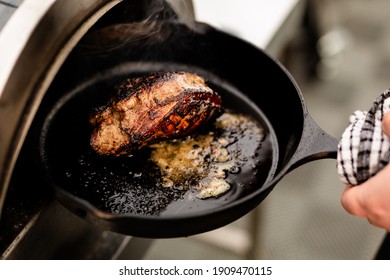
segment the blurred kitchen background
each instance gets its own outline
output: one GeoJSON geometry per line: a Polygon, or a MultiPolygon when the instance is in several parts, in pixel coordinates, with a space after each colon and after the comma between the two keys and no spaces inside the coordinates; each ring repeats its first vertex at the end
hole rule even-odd
{"type": "MultiPolygon", "coordinates": [[[[384,230],[373,227],[365,220],[351,216],[345,212],[340,203],[340,197],[344,187],[337,177],[335,161],[330,159],[310,163],[300,167],[286,176],[256,210],[234,223],[222,229],[194,237],[158,240],[153,242],[143,259],[243,259],[247,258],[268,259],[373,259],[385,235],[384,230]]],[[[390,0],[309,0],[304,4],[310,6],[302,8],[303,1],[267,1],[271,5],[293,5],[299,16],[288,18],[289,22],[279,31],[289,33],[289,40],[280,45],[275,42],[268,43],[270,53],[278,57],[289,70],[301,89],[310,113],[319,126],[338,139],[348,124],[348,116],[358,109],[367,110],[377,96],[390,86],[390,28],[389,21],[390,0]]],[[[210,22],[227,31],[250,40],[256,44],[256,31],[262,34],[262,26],[255,25],[260,21],[253,16],[257,13],[265,17],[273,15],[264,15],[256,9],[256,1],[242,0],[236,7],[227,1],[223,8],[217,4],[210,5],[206,15],[204,10],[197,14],[197,4],[202,5],[204,1],[195,2],[195,15],[202,20],[205,16],[215,15],[210,22]],[[251,25],[252,34],[240,33],[239,28],[245,30],[244,24],[251,25]],[[250,10],[250,17],[240,18],[240,13],[250,10]],[[228,23],[218,22],[217,17],[229,18],[228,23]]]]}

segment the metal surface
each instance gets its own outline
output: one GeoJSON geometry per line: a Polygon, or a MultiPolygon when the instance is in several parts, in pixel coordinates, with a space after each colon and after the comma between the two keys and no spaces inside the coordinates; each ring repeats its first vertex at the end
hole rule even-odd
{"type": "Polygon", "coordinates": [[[141,259],[153,241],[149,239],[139,239],[107,231],[103,231],[96,227],[83,221],[71,213],[56,201],[52,201],[32,218],[23,231],[8,248],[7,250],[0,255],[0,259],[15,260],[21,259],[28,260],[69,259],[91,260],[130,259],[141,259]]]}
{"type": "Polygon", "coordinates": [[[58,70],[73,47],[97,20],[111,8],[122,0],[101,1],[95,0],[86,0],[81,2],[77,0],[62,1],[46,0],[38,1],[26,0],[16,11],[7,23],[0,34],[0,62],[0,116],[1,123],[0,132],[0,216],[14,166],[22,145],[35,114],[46,91],[58,70]]]}
{"type": "MultiPolygon", "coordinates": [[[[84,34],[100,19],[122,1],[27,1],[18,9],[12,7],[13,15],[0,35],[1,39],[0,68],[2,87],[0,93],[1,134],[0,139],[0,180],[1,202],[0,207],[4,215],[0,222],[0,259],[107,259],[129,257],[141,257],[152,240],[143,240],[102,230],[79,219],[53,199],[33,161],[27,160],[35,156],[30,152],[35,145],[28,141],[36,128],[31,126],[47,90],[65,59],[84,34]],[[6,154],[7,147],[11,151],[6,154]],[[3,203],[7,194],[6,204],[3,203]]],[[[187,20],[194,19],[191,15],[191,1],[174,1],[169,1],[180,17],[186,16],[187,20]]],[[[144,1],[127,1],[135,8],[143,5],[144,1]]],[[[104,24],[117,20],[115,12],[113,16],[105,17],[104,24]]],[[[134,11],[129,9],[129,13],[136,14],[138,10],[134,11]]]]}
{"type": "MultiPolygon", "coordinates": [[[[71,213],[56,201],[53,201],[44,206],[30,221],[21,233],[1,256],[1,259],[33,259],[37,260],[42,259],[115,259],[120,257],[123,252],[127,254],[137,248],[132,248],[135,246],[134,241],[130,243],[132,238],[110,232],[103,231],[83,221],[71,213]]],[[[143,254],[145,250],[138,252],[138,254],[143,254]]]]}

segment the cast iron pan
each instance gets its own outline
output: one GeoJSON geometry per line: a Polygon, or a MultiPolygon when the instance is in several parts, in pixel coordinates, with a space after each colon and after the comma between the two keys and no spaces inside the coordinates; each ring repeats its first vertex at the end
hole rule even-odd
{"type": "Polygon", "coordinates": [[[290,75],[281,64],[259,49],[241,40],[200,23],[190,28],[174,21],[162,21],[152,36],[131,35],[134,26],[122,25],[100,31],[81,42],[53,84],[50,96],[55,96],[53,104],[43,124],[40,137],[40,154],[47,179],[55,191],[56,198],[67,208],[82,218],[105,229],[133,236],[160,238],[188,236],[212,230],[232,222],[246,214],[262,202],[282,177],[295,167],[315,159],[334,158],[336,154],[337,140],[327,134],[317,126],[309,115],[300,91],[290,75]],[[155,187],[156,169],[149,163],[147,149],[134,158],[109,159],[96,156],[89,146],[91,128],[87,120],[92,109],[105,103],[113,93],[114,87],[128,77],[139,76],[149,72],[182,70],[197,73],[205,78],[209,86],[221,94],[225,108],[250,115],[265,128],[266,137],[256,155],[248,158],[248,163],[242,166],[240,173],[227,175],[233,189],[221,197],[202,200],[196,199],[190,190],[183,194],[155,187]],[[105,34],[110,34],[110,40],[96,42],[105,34]],[[164,35],[158,34],[163,29],[164,35]],[[122,44],[115,44],[116,40],[122,44]]]}

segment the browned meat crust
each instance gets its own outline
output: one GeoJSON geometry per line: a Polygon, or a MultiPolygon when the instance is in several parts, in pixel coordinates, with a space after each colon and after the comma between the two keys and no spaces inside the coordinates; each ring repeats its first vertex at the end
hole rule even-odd
{"type": "Polygon", "coordinates": [[[185,136],[192,132],[201,125],[217,115],[221,109],[221,97],[207,86],[203,78],[193,73],[181,72],[160,72],[141,77],[130,79],[120,86],[117,93],[106,106],[90,117],[90,121],[94,128],[91,138],[91,146],[98,154],[116,156],[130,154],[139,149],[157,141],[185,136]]]}

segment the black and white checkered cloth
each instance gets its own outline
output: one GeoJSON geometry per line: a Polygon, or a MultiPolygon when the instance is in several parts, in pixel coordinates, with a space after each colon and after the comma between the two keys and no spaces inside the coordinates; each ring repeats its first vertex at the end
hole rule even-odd
{"type": "Polygon", "coordinates": [[[341,181],[346,184],[355,185],[360,184],[376,174],[379,171],[390,161],[390,138],[383,133],[381,124],[384,113],[390,110],[390,89],[378,97],[374,102],[372,107],[368,112],[364,111],[356,111],[350,118],[350,124],[343,133],[338,146],[337,163],[337,168],[341,181]]]}

